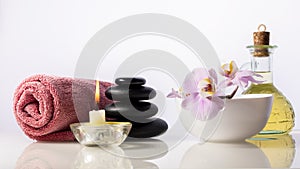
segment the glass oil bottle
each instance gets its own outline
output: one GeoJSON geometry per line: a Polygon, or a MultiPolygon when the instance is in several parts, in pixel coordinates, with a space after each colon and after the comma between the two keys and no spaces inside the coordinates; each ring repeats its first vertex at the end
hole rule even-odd
{"type": "Polygon", "coordinates": [[[294,111],[291,104],[285,96],[278,89],[273,83],[272,64],[272,57],[274,50],[277,47],[269,45],[269,37],[270,33],[265,31],[266,29],[265,25],[260,25],[258,28],[258,32],[253,32],[254,45],[246,47],[250,50],[251,58],[251,69],[256,73],[262,76],[262,78],[256,80],[262,80],[263,82],[259,84],[252,83],[249,88],[244,91],[243,94],[273,94],[273,104],[271,113],[268,121],[264,129],[259,134],[284,134],[290,132],[294,126],[294,111]],[[263,26],[264,30],[260,31],[263,26]]]}

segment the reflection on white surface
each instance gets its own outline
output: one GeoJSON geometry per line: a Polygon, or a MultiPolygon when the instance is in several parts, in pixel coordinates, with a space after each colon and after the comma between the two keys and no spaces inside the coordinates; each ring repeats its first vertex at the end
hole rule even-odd
{"type": "Polygon", "coordinates": [[[96,169],[100,168],[107,169],[129,169],[133,168],[132,164],[130,160],[130,159],[122,157],[123,155],[124,157],[124,151],[119,147],[110,147],[105,149],[107,150],[104,150],[98,147],[83,147],[80,152],[79,152],[72,168],[77,169],[96,169]],[[120,156],[118,156],[114,154],[118,154],[120,156]]]}
{"type": "Polygon", "coordinates": [[[168,146],[164,141],[156,139],[151,139],[145,138],[141,139],[129,138],[120,146],[124,151],[127,158],[139,159],[148,160],[160,158],[168,153],[168,146]]]}
{"type": "Polygon", "coordinates": [[[34,168],[43,169],[51,169],[70,168],[70,167],[75,159],[77,153],[81,148],[80,144],[74,143],[41,143],[37,142],[39,143],[33,143],[26,147],[21,156],[18,158],[15,169],[36,169],[34,168]]]}
{"type": "Polygon", "coordinates": [[[295,141],[292,137],[291,135],[287,134],[283,135],[258,135],[248,140],[247,141],[255,145],[261,149],[269,159],[270,165],[273,168],[289,168],[293,162],[295,155],[295,141]]]}
{"type": "MultiPolygon", "coordinates": [[[[294,131],[290,135],[272,136],[271,139],[260,140],[258,139],[250,140],[251,143],[235,144],[225,144],[211,143],[199,144],[199,140],[191,138],[187,139],[175,148],[170,150],[166,153],[146,158],[127,158],[130,162],[133,168],[211,168],[262,168],[300,168],[300,156],[299,152],[300,142],[300,131],[294,131]]],[[[93,149],[90,151],[78,143],[48,143],[44,142],[30,143],[20,137],[6,137],[1,140],[0,148],[1,158],[0,168],[33,169],[64,169],[75,168],[76,160],[84,160],[80,157],[90,156],[86,159],[96,159],[97,155],[93,155],[97,151],[103,153],[99,147],[89,147],[93,149]],[[20,151],[14,151],[18,148],[20,151]],[[94,152],[93,148],[97,149],[94,152]]],[[[145,143],[142,138],[140,141],[136,140],[126,140],[120,148],[126,156],[137,153],[142,149],[154,152],[154,151],[163,152],[165,142],[154,139],[145,139],[145,143]]],[[[110,158],[115,156],[106,155],[110,158]]]]}
{"type": "Polygon", "coordinates": [[[252,144],[248,143],[206,143],[204,144],[196,144],[190,147],[187,152],[185,152],[184,156],[181,162],[180,168],[269,168],[270,166],[268,159],[265,155],[259,148],[252,144]]]}
{"type": "Polygon", "coordinates": [[[83,146],[77,143],[53,143],[39,142],[30,144],[23,152],[16,162],[16,169],[32,169],[36,168],[43,169],[66,169],[70,168],[75,169],[97,169],[101,168],[106,169],[117,169],[146,168],[159,168],[156,164],[143,160],[147,160],[159,158],[163,156],[168,152],[168,148],[167,144],[160,140],[150,139],[132,139],[134,140],[125,141],[122,145],[122,147],[114,146],[116,147],[89,147],[83,146]]]}

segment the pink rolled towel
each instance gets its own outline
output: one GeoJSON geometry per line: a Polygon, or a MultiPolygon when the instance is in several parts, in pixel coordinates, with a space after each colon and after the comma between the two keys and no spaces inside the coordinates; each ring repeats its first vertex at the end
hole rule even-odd
{"type": "Polygon", "coordinates": [[[75,139],[69,127],[71,123],[88,121],[88,112],[93,109],[102,108],[111,103],[111,101],[105,97],[105,90],[113,84],[106,82],[100,82],[100,103],[97,105],[94,98],[95,92],[95,80],[90,80],[76,79],[43,75],[35,75],[24,80],[17,88],[14,94],[14,99],[13,103],[15,116],[18,124],[27,136],[38,141],[72,141],[75,139]]]}

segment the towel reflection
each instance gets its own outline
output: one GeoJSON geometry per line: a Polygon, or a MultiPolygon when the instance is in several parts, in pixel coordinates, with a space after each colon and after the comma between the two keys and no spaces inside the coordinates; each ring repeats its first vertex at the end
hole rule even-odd
{"type": "Polygon", "coordinates": [[[77,143],[59,143],[41,142],[37,142],[31,144],[25,148],[25,149],[21,155],[18,159],[16,165],[15,169],[32,169],[36,168],[43,169],[51,169],[70,168],[70,167],[76,159],[76,155],[81,148],[81,145],[77,143]]]}

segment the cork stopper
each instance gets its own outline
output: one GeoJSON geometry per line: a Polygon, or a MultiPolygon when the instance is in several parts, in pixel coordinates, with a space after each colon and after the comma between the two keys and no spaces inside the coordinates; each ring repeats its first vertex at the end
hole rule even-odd
{"type": "Polygon", "coordinates": [[[264,48],[263,45],[269,45],[270,37],[270,32],[267,32],[266,30],[266,26],[264,24],[260,24],[258,27],[258,31],[253,33],[253,36],[254,46],[261,46],[256,48],[253,55],[257,57],[265,57],[269,56],[268,48],[264,48]]]}

